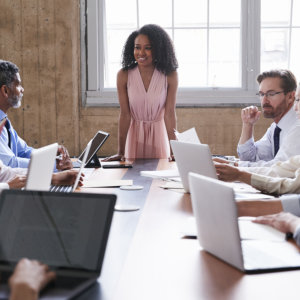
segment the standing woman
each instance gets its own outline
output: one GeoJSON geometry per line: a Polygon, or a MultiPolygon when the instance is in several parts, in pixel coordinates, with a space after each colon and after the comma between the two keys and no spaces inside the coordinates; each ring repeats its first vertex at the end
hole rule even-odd
{"type": "Polygon", "coordinates": [[[177,69],[178,65],[171,39],[165,31],[158,25],[149,24],[130,34],[123,49],[122,68],[118,73],[117,78],[117,87],[120,106],[118,141],[118,153],[105,159],[106,161],[121,160],[132,158],[171,158],[169,140],[175,139],[174,130],[176,127],[176,115],[175,111],[178,82],[177,69]]]}

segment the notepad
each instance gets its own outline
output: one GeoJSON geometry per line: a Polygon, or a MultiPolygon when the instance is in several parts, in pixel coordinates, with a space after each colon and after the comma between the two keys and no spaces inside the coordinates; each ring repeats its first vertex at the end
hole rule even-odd
{"type": "Polygon", "coordinates": [[[96,180],[89,180],[83,183],[83,188],[98,188],[113,187],[126,186],[133,185],[133,180],[100,180],[102,181],[96,180]]]}

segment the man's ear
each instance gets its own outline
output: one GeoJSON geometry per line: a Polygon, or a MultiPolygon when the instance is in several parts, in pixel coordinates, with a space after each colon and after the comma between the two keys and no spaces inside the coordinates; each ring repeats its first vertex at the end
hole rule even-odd
{"type": "Polygon", "coordinates": [[[7,97],[8,91],[8,89],[6,85],[2,85],[0,89],[0,94],[5,97],[7,97]]]}
{"type": "Polygon", "coordinates": [[[288,94],[290,94],[288,100],[289,104],[293,103],[291,104],[293,104],[295,99],[295,91],[293,91],[288,94]]]}

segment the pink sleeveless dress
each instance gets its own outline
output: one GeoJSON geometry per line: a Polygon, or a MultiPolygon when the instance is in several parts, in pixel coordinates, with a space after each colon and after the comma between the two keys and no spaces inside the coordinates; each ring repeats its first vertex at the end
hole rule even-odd
{"type": "Polygon", "coordinates": [[[170,155],[170,148],[164,118],[165,106],[167,94],[167,77],[162,73],[155,69],[147,92],[146,91],[138,67],[137,67],[128,71],[128,79],[127,86],[131,116],[131,121],[129,130],[127,136],[125,150],[125,158],[168,158],[170,155]]]}

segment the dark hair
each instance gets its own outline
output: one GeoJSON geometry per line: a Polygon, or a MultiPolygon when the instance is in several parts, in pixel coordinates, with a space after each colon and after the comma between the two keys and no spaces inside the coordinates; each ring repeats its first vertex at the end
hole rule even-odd
{"type": "Polygon", "coordinates": [[[134,57],[134,42],[137,36],[141,34],[147,36],[151,43],[153,60],[156,68],[158,70],[166,75],[167,75],[178,68],[178,63],[176,58],[174,49],[173,44],[170,38],[164,29],[157,25],[153,24],[144,25],[144,26],[138,30],[131,33],[126,42],[123,49],[122,60],[122,66],[123,70],[133,69],[137,64],[134,57]]]}
{"type": "Polygon", "coordinates": [[[20,72],[19,71],[19,68],[13,63],[9,61],[0,60],[0,88],[4,85],[10,86],[8,85],[12,84],[16,77],[16,73],[20,72]]]}
{"type": "Polygon", "coordinates": [[[277,70],[273,70],[267,71],[262,73],[257,76],[257,82],[260,84],[264,79],[269,78],[280,78],[281,80],[281,87],[286,95],[288,92],[295,91],[297,87],[297,83],[296,79],[294,75],[291,71],[283,69],[275,69],[277,70]]]}

